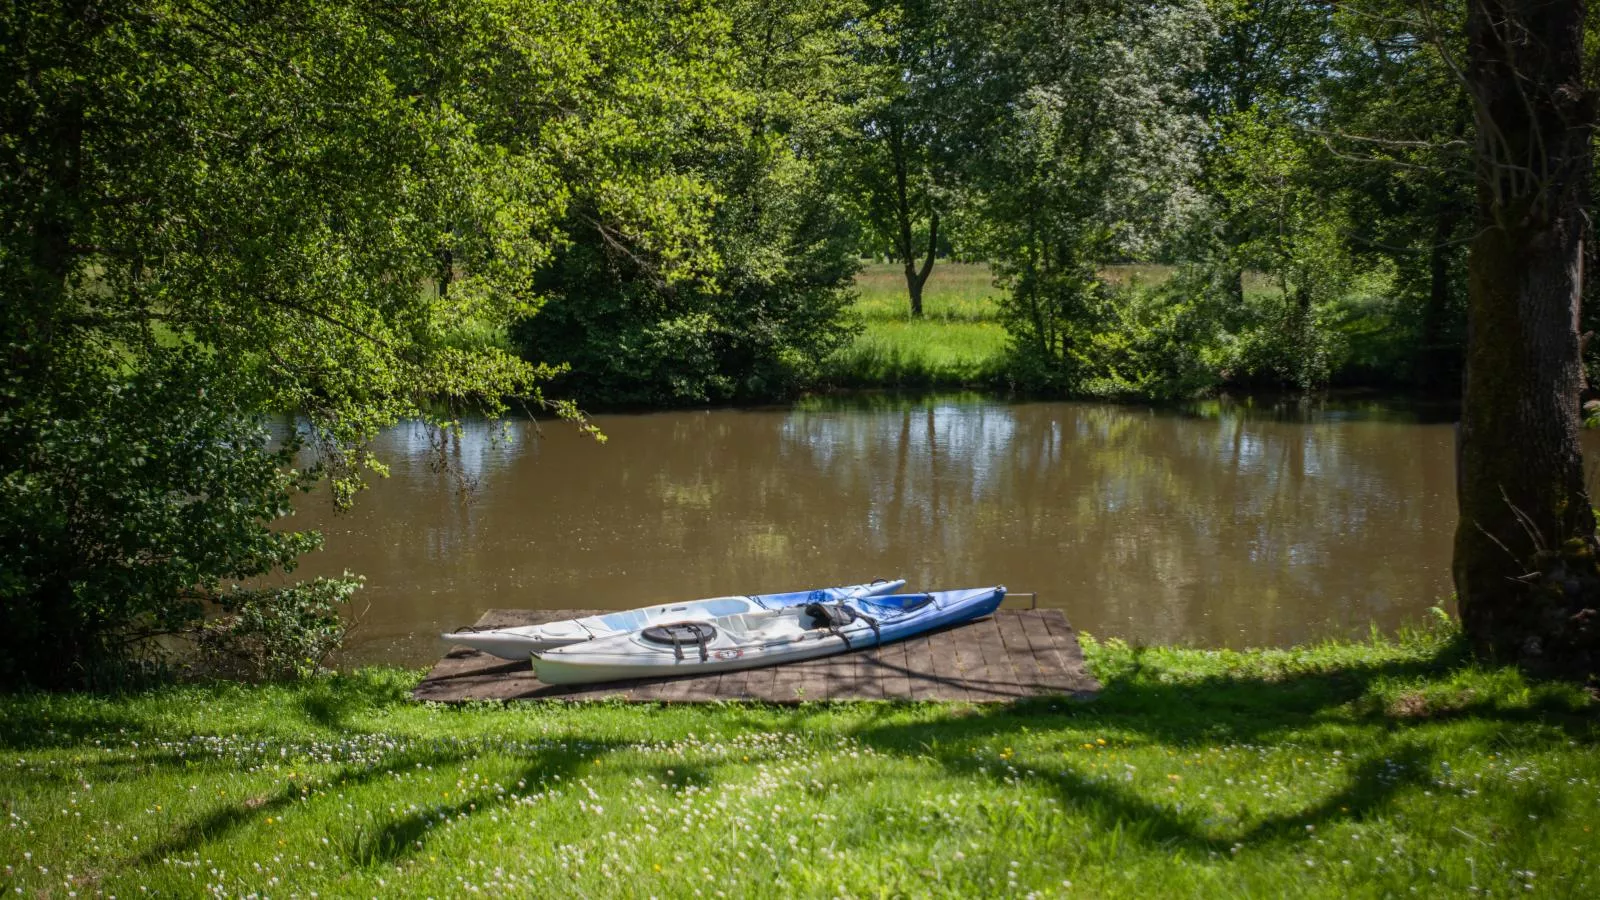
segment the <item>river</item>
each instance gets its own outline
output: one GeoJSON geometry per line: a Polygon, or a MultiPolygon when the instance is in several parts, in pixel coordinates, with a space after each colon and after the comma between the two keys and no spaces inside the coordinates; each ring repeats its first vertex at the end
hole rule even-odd
{"type": "Polygon", "coordinates": [[[439,630],[474,621],[484,609],[623,607],[698,596],[774,591],[895,577],[932,589],[1001,584],[1061,609],[1080,630],[1136,642],[1241,647],[1285,644],[1413,623],[1448,601],[1450,548],[1455,519],[1452,421],[1445,415],[1393,403],[1341,401],[1213,401],[1166,408],[1067,402],[1010,402],[972,395],[916,399],[871,396],[807,401],[792,407],[595,416],[605,444],[558,422],[470,423],[446,451],[450,471],[440,472],[425,430],[410,424],[389,430],[374,447],[393,472],[361,495],[353,513],[334,514],[324,493],[303,497],[292,526],[324,529],[327,547],[308,557],[295,577],[352,570],[368,577],[354,607],[365,612],[348,648],[350,661],[422,664],[440,655],[439,630]]]}

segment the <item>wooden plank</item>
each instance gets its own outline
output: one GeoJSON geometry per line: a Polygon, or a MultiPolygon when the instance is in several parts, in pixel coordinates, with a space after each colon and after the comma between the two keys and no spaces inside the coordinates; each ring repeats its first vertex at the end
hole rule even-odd
{"type": "Polygon", "coordinates": [[[960,699],[969,700],[978,700],[983,698],[972,690],[973,676],[977,674],[978,662],[974,651],[969,647],[963,647],[964,639],[959,629],[945,629],[929,635],[932,664],[931,672],[946,684],[951,694],[960,699]]]}
{"type": "Polygon", "coordinates": [[[661,700],[661,690],[666,681],[662,679],[645,679],[640,681],[632,693],[632,700],[643,703],[648,702],[656,702],[661,700]]]}
{"type": "Polygon", "coordinates": [[[855,660],[846,654],[840,653],[819,660],[818,664],[825,686],[825,699],[832,700],[852,699],[852,692],[854,688],[854,678],[855,660]]]}
{"type": "Polygon", "coordinates": [[[944,700],[966,700],[964,689],[959,691],[942,683],[934,668],[933,655],[928,636],[918,635],[904,642],[907,661],[909,688],[912,700],[921,701],[944,700]]]}
{"type": "Polygon", "coordinates": [[[995,624],[1011,667],[1016,677],[1018,686],[1025,695],[1034,695],[1047,692],[1043,668],[1027,636],[1023,616],[1019,615],[996,617],[995,624]]]}
{"type": "MultiPolygon", "coordinates": [[[[550,686],[539,683],[528,663],[504,660],[462,647],[446,653],[412,693],[416,699],[449,702],[477,699],[559,699],[581,702],[616,697],[635,702],[698,702],[749,699],[777,702],[813,700],[890,699],[995,701],[1039,694],[1062,693],[1083,697],[1099,690],[1099,684],[1087,673],[1077,636],[1060,610],[1001,610],[992,617],[886,645],[788,665],[699,676],[684,676],[581,686],[550,686]]],[[[495,610],[489,610],[479,619],[479,627],[503,627],[593,614],[587,610],[495,610]]]]}
{"type": "Polygon", "coordinates": [[[883,699],[898,701],[908,701],[912,699],[912,693],[907,656],[907,646],[909,641],[903,640],[879,647],[881,669],[879,683],[883,699]]]}
{"type": "Polygon", "coordinates": [[[771,701],[781,703],[794,703],[803,700],[802,686],[804,682],[804,663],[772,667],[774,674],[771,701]]]}
{"type": "Polygon", "coordinates": [[[1016,689],[1017,678],[1005,657],[1004,649],[992,616],[973,623],[971,629],[974,644],[982,661],[982,673],[980,687],[984,699],[1010,699],[1017,696],[1016,689]]]}
{"type": "Polygon", "coordinates": [[[690,686],[690,699],[700,702],[712,701],[722,699],[722,695],[720,690],[723,674],[719,672],[705,675],[691,676],[688,679],[690,686]]]}
{"type": "Polygon", "coordinates": [[[796,699],[800,702],[826,700],[828,695],[827,673],[826,672],[827,660],[808,660],[794,665],[800,676],[796,691],[796,699]]]}
{"type": "Polygon", "coordinates": [[[578,685],[568,686],[560,690],[560,699],[576,701],[595,701],[613,699],[627,701],[634,700],[633,691],[639,683],[637,679],[630,679],[587,685],[578,685]]]}
{"type": "Polygon", "coordinates": [[[1040,683],[1045,692],[1055,694],[1072,693],[1078,686],[1062,660],[1055,641],[1049,633],[1041,610],[1022,611],[1017,618],[1020,629],[1028,642],[1040,671],[1040,683]]]}
{"type": "Polygon", "coordinates": [[[987,671],[983,664],[980,652],[972,641],[972,630],[978,623],[973,623],[962,628],[939,631],[931,642],[935,650],[935,664],[939,666],[941,650],[954,666],[953,675],[959,679],[969,700],[978,701],[989,699],[984,683],[987,679],[987,671]]]}
{"type": "Polygon", "coordinates": [[[782,666],[768,666],[747,671],[744,689],[744,699],[756,701],[772,702],[777,699],[776,688],[777,673],[781,670],[782,666]]]}
{"type": "Polygon", "coordinates": [[[1100,685],[1087,670],[1081,647],[1063,612],[1059,610],[1041,610],[1042,618],[1069,677],[1079,686],[1073,692],[1078,695],[1090,695],[1100,690],[1100,685]]]}
{"type": "Polygon", "coordinates": [[[858,666],[857,670],[859,689],[863,699],[874,700],[883,700],[885,696],[884,682],[890,672],[888,652],[890,648],[879,644],[858,653],[858,666]]]}
{"type": "Polygon", "coordinates": [[[686,702],[694,699],[696,691],[695,683],[698,679],[691,676],[672,678],[662,683],[658,690],[658,698],[665,702],[686,702]]]}
{"type": "Polygon", "coordinates": [[[731,673],[722,673],[722,683],[717,688],[717,696],[726,700],[749,700],[750,696],[749,684],[751,675],[757,673],[761,669],[740,669],[731,673]]]}
{"type": "Polygon", "coordinates": [[[850,659],[849,678],[849,699],[862,700],[881,699],[881,687],[877,686],[875,674],[877,669],[872,660],[873,646],[848,651],[845,655],[850,659]]]}

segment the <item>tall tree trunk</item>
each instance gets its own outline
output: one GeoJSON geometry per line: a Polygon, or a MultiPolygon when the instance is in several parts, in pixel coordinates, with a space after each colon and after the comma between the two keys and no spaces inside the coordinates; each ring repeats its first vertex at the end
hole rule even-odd
{"type": "Polygon", "coordinates": [[[913,233],[914,215],[910,195],[908,155],[899,128],[891,127],[891,147],[896,185],[896,210],[898,221],[898,254],[903,267],[909,295],[911,316],[915,318],[923,315],[923,289],[934,265],[938,241],[939,219],[937,212],[930,213],[930,233],[925,261],[919,273],[916,263],[917,255],[913,233]]]}
{"type": "Polygon", "coordinates": [[[1600,630],[1594,608],[1600,582],[1595,576],[1595,520],[1583,482],[1578,399],[1581,382],[1577,323],[1582,275],[1583,206],[1589,177],[1591,104],[1582,76],[1584,3],[1543,0],[1473,0],[1468,16],[1469,80],[1477,119],[1478,234],[1470,246],[1468,337],[1462,420],[1458,437],[1458,524],[1455,541],[1454,575],[1464,629],[1479,654],[1541,670],[1594,671],[1600,630]]]}
{"type": "Polygon", "coordinates": [[[1450,321],[1452,258],[1450,242],[1460,217],[1456,209],[1444,208],[1435,214],[1432,242],[1429,249],[1429,293],[1422,312],[1420,349],[1416,361],[1416,384],[1429,393],[1444,393],[1460,388],[1459,373],[1459,350],[1450,339],[1450,321]]]}
{"type": "Polygon", "coordinates": [[[452,250],[447,247],[440,247],[436,252],[435,262],[436,266],[436,273],[437,295],[441,300],[447,299],[454,280],[455,263],[452,250]]]}
{"type": "Polygon", "coordinates": [[[1231,311],[1241,309],[1244,303],[1243,271],[1241,267],[1230,265],[1221,278],[1223,294],[1228,299],[1231,311]]]}

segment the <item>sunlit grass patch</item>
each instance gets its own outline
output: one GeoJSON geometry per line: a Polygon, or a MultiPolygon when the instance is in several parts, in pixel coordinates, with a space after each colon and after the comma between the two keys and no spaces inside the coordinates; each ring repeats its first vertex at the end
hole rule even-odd
{"type": "Polygon", "coordinates": [[[1595,704],[1582,690],[1467,663],[1448,628],[1383,639],[1259,653],[1138,647],[1089,641],[1086,655],[1107,688],[1096,702],[1039,701],[1020,706],[811,704],[798,707],[481,704],[455,708],[413,704],[404,696],[417,674],[375,669],[292,687],[205,686],[164,689],[121,698],[21,696],[0,699],[0,888],[8,895],[179,895],[460,896],[495,892],[526,896],[1177,896],[1595,896],[1600,878],[1589,861],[1600,794],[1595,704]],[[1423,697],[1434,714],[1415,715],[1409,697],[1423,697]]]}
{"type": "MultiPolygon", "coordinates": [[[[994,286],[992,274],[987,264],[940,261],[935,266],[924,288],[924,318],[931,321],[970,322],[992,322],[998,317],[998,302],[1004,291],[994,286]]],[[[910,319],[910,302],[903,269],[900,265],[873,263],[865,266],[856,278],[855,285],[859,295],[855,310],[868,324],[880,321],[901,321],[910,319]]]]}
{"type": "Polygon", "coordinates": [[[993,382],[1001,376],[1008,335],[998,321],[998,299],[1003,292],[993,286],[991,274],[986,264],[940,262],[934,269],[924,291],[924,317],[912,319],[903,271],[899,266],[878,263],[867,265],[855,280],[859,296],[853,311],[865,327],[850,345],[835,353],[823,366],[823,382],[833,386],[855,387],[874,386],[925,387],[968,385],[993,382]]]}
{"type": "Polygon", "coordinates": [[[919,387],[969,385],[998,380],[1009,337],[1001,326],[991,322],[881,321],[867,320],[865,329],[850,345],[835,353],[824,365],[825,380],[837,386],[904,386],[919,387]]]}

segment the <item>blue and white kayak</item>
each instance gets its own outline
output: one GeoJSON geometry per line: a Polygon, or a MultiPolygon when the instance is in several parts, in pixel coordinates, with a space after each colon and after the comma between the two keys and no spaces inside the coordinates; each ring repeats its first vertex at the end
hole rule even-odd
{"type": "Polygon", "coordinates": [[[998,608],[1007,591],[1001,586],[943,592],[862,596],[835,601],[813,601],[780,609],[747,612],[705,620],[665,621],[627,633],[535,653],[532,664],[538,679],[545,684],[579,684],[638,678],[714,673],[811,659],[889,642],[991,614],[998,608]]]}
{"type": "Polygon", "coordinates": [[[712,619],[732,615],[776,609],[813,602],[831,602],[878,594],[892,594],[904,586],[906,580],[880,580],[874,582],[813,590],[757,595],[716,597],[533,625],[501,628],[465,629],[441,635],[444,639],[511,660],[527,660],[532,653],[638,631],[661,622],[712,619]]]}

